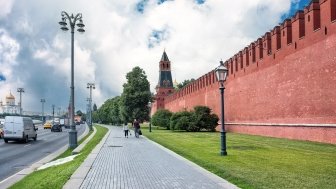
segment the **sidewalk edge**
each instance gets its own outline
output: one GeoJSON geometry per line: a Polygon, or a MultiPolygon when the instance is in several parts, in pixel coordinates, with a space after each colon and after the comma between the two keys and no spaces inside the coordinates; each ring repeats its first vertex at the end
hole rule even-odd
{"type": "Polygon", "coordinates": [[[80,188],[83,182],[92,166],[96,158],[111,132],[110,127],[105,125],[98,124],[96,125],[102,126],[108,129],[108,131],[105,135],[104,137],[91,152],[84,161],[77,169],[72,175],[68,181],[67,181],[63,187],[63,189],[67,189],[80,188]]]}

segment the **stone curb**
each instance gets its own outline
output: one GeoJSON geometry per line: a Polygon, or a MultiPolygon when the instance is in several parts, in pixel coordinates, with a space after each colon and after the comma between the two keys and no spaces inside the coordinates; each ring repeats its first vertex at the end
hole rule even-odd
{"type": "Polygon", "coordinates": [[[78,154],[86,145],[93,137],[95,135],[96,131],[97,131],[95,127],[93,127],[93,133],[84,141],[72,151],[72,155],[78,154]]]}
{"type": "Polygon", "coordinates": [[[109,127],[104,125],[98,125],[101,126],[108,128],[108,132],[106,133],[104,137],[99,143],[92,151],[87,157],[84,161],[79,167],[73,174],[67,182],[63,187],[63,189],[69,189],[80,188],[81,185],[86,177],[94,162],[97,156],[111,132],[109,127]]]}
{"type": "Polygon", "coordinates": [[[193,162],[183,157],[171,150],[151,140],[145,136],[142,137],[144,138],[160,148],[178,159],[183,161],[192,167],[197,171],[201,173],[206,176],[213,181],[224,188],[229,189],[239,189],[239,187],[218,176],[215,174],[207,170],[193,162]]]}
{"type": "MultiPolygon", "coordinates": [[[[0,182],[0,188],[8,188],[14,184],[22,179],[29,174],[30,174],[36,170],[38,168],[46,163],[47,163],[54,159],[58,156],[63,153],[68,149],[68,145],[66,145],[61,148],[53,153],[52,153],[38,161],[34,163],[29,167],[24,169],[13,175],[0,182]]],[[[89,131],[87,124],[84,133],[80,136],[79,136],[78,140],[80,140],[85,136],[86,136],[89,131]]]]}

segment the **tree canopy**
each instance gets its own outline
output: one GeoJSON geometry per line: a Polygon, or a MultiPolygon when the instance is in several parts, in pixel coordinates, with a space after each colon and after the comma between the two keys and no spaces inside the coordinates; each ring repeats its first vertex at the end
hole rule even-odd
{"type": "Polygon", "coordinates": [[[151,99],[150,85],[146,75],[145,71],[139,67],[134,67],[131,72],[127,73],[126,78],[127,82],[123,84],[123,92],[121,96],[120,103],[120,114],[122,121],[126,122],[130,122],[136,118],[142,120],[149,120],[149,112],[148,103],[151,99]]]}
{"type": "Polygon", "coordinates": [[[119,96],[114,97],[109,99],[105,101],[103,105],[93,112],[93,121],[96,122],[117,124],[126,123],[132,122],[136,117],[141,120],[149,120],[149,111],[148,102],[152,100],[152,95],[150,91],[150,85],[146,75],[144,71],[139,67],[134,67],[126,76],[127,82],[123,84],[123,93],[119,96]]]}
{"type": "Polygon", "coordinates": [[[178,84],[177,85],[177,89],[181,89],[190,83],[196,80],[192,78],[193,79],[188,80],[184,80],[184,81],[178,84]]]}

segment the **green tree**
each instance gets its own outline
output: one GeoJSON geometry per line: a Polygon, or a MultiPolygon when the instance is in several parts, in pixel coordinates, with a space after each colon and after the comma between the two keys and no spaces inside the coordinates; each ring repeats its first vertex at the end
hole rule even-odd
{"type": "Polygon", "coordinates": [[[82,110],[78,110],[77,112],[76,110],[76,115],[78,116],[82,116],[84,114],[80,111],[82,110]]]}
{"type": "Polygon", "coordinates": [[[177,89],[181,89],[186,86],[190,83],[196,80],[192,78],[193,79],[187,80],[185,80],[181,83],[177,84],[177,89]]]}
{"type": "Polygon", "coordinates": [[[173,113],[168,110],[164,109],[160,109],[156,111],[154,115],[153,115],[151,120],[153,125],[154,125],[167,128],[168,129],[170,129],[170,119],[172,115],[172,114],[173,113]]]}
{"type": "Polygon", "coordinates": [[[117,96],[111,99],[111,103],[109,107],[110,109],[109,117],[111,121],[112,124],[120,124],[122,122],[120,117],[119,108],[120,100],[120,96],[117,96]]]}
{"type": "Polygon", "coordinates": [[[193,113],[185,110],[183,111],[177,112],[172,115],[170,121],[170,129],[173,130],[182,130],[191,131],[195,130],[193,128],[194,122],[193,124],[192,117],[193,113]]]}
{"type": "Polygon", "coordinates": [[[81,119],[82,121],[86,121],[86,114],[82,114],[81,119]]]}
{"type": "Polygon", "coordinates": [[[123,84],[123,92],[121,96],[119,105],[120,109],[120,116],[123,122],[130,122],[136,118],[141,121],[145,120],[149,120],[149,111],[148,106],[147,108],[148,103],[151,99],[150,85],[144,70],[137,66],[133,68],[131,72],[127,73],[126,78],[128,82],[123,84]]]}
{"type": "Polygon", "coordinates": [[[204,130],[211,131],[215,131],[216,126],[218,125],[218,121],[219,119],[217,115],[215,114],[211,114],[211,110],[209,107],[205,106],[195,106],[194,109],[193,114],[193,118],[195,126],[199,130],[206,129],[204,130]]]}
{"type": "Polygon", "coordinates": [[[97,105],[94,103],[93,107],[93,111],[97,111],[97,105]]]}

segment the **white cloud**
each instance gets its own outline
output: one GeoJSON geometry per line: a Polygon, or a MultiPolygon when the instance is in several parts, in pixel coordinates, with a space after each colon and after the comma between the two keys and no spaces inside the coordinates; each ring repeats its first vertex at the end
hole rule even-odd
{"type": "Polygon", "coordinates": [[[0,20],[3,17],[7,16],[11,11],[14,1],[15,0],[0,0],[0,5],[1,9],[0,14],[0,20]]]}
{"type": "MultiPolygon", "coordinates": [[[[280,22],[280,17],[289,10],[290,0],[259,0],[249,1],[243,0],[229,1],[207,0],[204,4],[198,5],[192,0],[183,0],[167,1],[159,5],[153,0],[149,1],[142,14],[136,11],[137,0],[111,1],[91,1],[87,0],[81,1],[52,1],[32,0],[30,1],[16,1],[17,5],[11,10],[16,13],[10,18],[5,19],[8,29],[12,28],[20,44],[24,43],[26,48],[31,48],[24,56],[31,56],[26,61],[39,61],[33,65],[42,65],[31,69],[50,69],[50,78],[45,78],[45,83],[56,82],[51,78],[62,78],[56,86],[66,83],[67,91],[70,81],[70,32],[62,33],[57,23],[61,18],[61,11],[66,9],[70,13],[82,13],[86,31],[82,36],[75,32],[75,77],[77,105],[80,109],[85,110],[85,100],[88,95],[88,91],[85,86],[87,82],[95,81],[98,87],[93,92],[94,101],[100,105],[108,98],[118,95],[122,92],[122,85],[126,80],[124,75],[137,65],[144,69],[147,74],[153,92],[158,80],[159,61],[165,48],[172,65],[173,78],[180,82],[186,79],[197,78],[217,66],[220,59],[226,59],[233,55],[280,22]],[[148,42],[154,30],[165,31],[163,41],[158,41],[152,48],[148,48],[148,42]],[[19,18],[22,20],[24,32],[20,32],[16,29],[14,20],[19,18]]],[[[49,98],[64,107],[69,100],[68,98],[60,99],[50,93],[49,98]]],[[[29,108],[39,112],[40,104],[32,101],[29,108]]],[[[29,88],[33,83],[23,83],[29,88]]],[[[0,89],[1,95],[7,91],[0,89]]],[[[0,5],[5,2],[0,0],[0,5]]],[[[25,81],[24,77],[19,80],[25,81]]]]}

